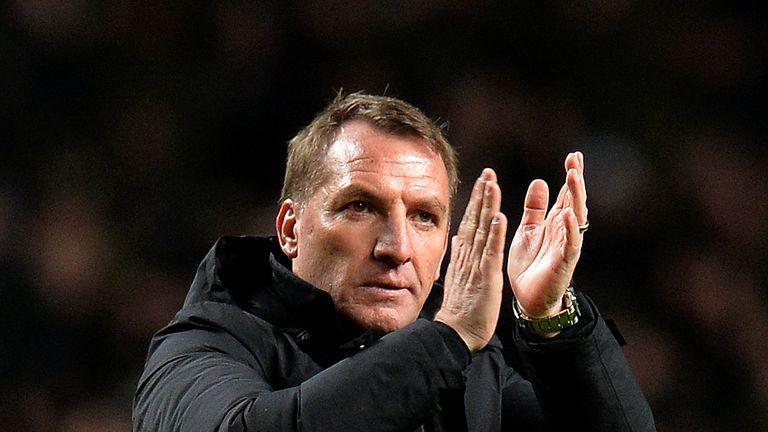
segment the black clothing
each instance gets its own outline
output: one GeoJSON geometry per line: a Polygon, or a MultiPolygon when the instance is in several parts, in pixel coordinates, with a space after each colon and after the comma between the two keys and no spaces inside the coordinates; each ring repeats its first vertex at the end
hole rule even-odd
{"type": "Polygon", "coordinates": [[[134,403],[133,423],[135,431],[454,431],[545,430],[544,420],[570,425],[568,430],[655,431],[651,412],[625,361],[620,348],[588,299],[580,295],[584,317],[569,333],[545,342],[528,342],[518,329],[514,344],[526,368],[518,372],[505,364],[500,343],[495,337],[485,349],[471,355],[457,334],[445,324],[431,321],[441,302],[442,287],[436,283],[419,320],[408,326],[378,339],[373,333],[351,334],[339,325],[331,296],[298,278],[291,271],[274,238],[252,237],[223,237],[202,261],[184,305],[169,325],[154,335],[134,403]]]}

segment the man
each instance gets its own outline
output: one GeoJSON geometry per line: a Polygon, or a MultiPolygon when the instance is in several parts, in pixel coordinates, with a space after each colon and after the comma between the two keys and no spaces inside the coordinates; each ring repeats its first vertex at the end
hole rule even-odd
{"type": "Polygon", "coordinates": [[[290,142],[282,201],[276,220],[277,237],[223,237],[202,262],[183,307],[168,326],[154,336],[135,398],[133,419],[135,431],[445,431],[557,430],[654,431],[652,415],[618,345],[590,301],[569,286],[580,252],[587,221],[583,155],[573,152],[565,160],[566,182],[548,213],[548,185],[538,179],[529,186],[522,218],[509,250],[506,272],[514,292],[519,325],[511,349],[519,351],[523,370],[515,370],[505,364],[501,345],[494,335],[501,303],[507,218],[500,211],[501,195],[495,172],[486,168],[476,182],[456,235],[451,238],[450,259],[443,285],[438,282],[441,262],[448,248],[450,214],[458,182],[456,156],[437,126],[417,109],[400,100],[357,93],[336,99],[290,142]]]}

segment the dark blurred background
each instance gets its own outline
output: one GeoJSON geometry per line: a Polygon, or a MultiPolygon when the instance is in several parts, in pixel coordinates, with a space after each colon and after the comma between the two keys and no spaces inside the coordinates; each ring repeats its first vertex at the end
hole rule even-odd
{"type": "Polygon", "coordinates": [[[459,199],[464,202],[473,179],[485,165],[499,171],[507,215],[516,221],[528,181],[541,176],[557,189],[562,182],[564,155],[579,148],[586,156],[591,225],[575,284],[596,300],[605,316],[616,319],[629,344],[624,349],[652,405],[661,431],[751,431],[768,429],[768,196],[765,97],[766,43],[765,6],[733,3],[614,0],[519,2],[495,1],[181,1],[11,0],[0,6],[0,408],[0,429],[11,431],[130,431],[131,401],[150,336],[178,310],[200,259],[220,234],[272,233],[286,143],[340,88],[390,94],[408,100],[449,125],[449,138],[459,148],[464,184],[459,199]]]}

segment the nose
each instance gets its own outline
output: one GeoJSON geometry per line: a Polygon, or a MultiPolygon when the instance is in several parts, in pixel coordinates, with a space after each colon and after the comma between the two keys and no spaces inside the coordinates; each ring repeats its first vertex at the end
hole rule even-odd
{"type": "Polygon", "coordinates": [[[374,248],[374,257],[377,259],[387,261],[391,264],[396,265],[401,265],[410,261],[413,253],[408,222],[405,214],[396,214],[400,212],[394,212],[387,217],[377,238],[376,244],[374,248]]]}

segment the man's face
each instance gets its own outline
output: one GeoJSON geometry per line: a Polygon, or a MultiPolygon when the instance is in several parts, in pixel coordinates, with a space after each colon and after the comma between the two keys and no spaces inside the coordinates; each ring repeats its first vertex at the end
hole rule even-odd
{"type": "MultiPolygon", "coordinates": [[[[293,236],[295,248],[285,248],[285,239],[281,237],[284,251],[293,260],[293,270],[299,277],[330,293],[340,313],[361,328],[387,332],[402,328],[416,319],[439,273],[441,261],[446,250],[449,220],[449,184],[446,168],[440,156],[423,141],[414,138],[395,136],[379,131],[362,121],[353,121],[345,124],[329,148],[325,163],[326,174],[324,181],[312,196],[302,203],[283,204],[280,215],[293,214],[295,221],[286,232],[293,236]]],[[[285,218],[278,217],[278,231],[285,218]]]]}

